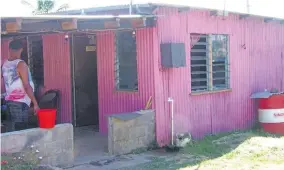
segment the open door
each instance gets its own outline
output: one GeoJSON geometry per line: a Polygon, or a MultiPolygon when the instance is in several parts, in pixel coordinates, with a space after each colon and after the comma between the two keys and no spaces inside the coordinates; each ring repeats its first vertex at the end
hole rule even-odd
{"type": "Polygon", "coordinates": [[[99,121],[98,116],[98,92],[97,69],[97,63],[96,46],[95,35],[88,35],[85,34],[81,35],[74,35],[72,39],[73,43],[72,44],[74,61],[73,62],[74,71],[73,72],[74,83],[75,107],[75,118],[74,116],[75,125],[79,126],[98,125],[99,121]]]}

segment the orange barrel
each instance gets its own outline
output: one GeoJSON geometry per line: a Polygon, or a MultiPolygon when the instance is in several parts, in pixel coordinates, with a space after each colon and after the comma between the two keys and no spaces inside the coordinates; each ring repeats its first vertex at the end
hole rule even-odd
{"type": "Polygon", "coordinates": [[[259,107],[258,111],[259,115],[259,121],[261,124],[265,132],[284,135],[284,94],[274,94],[276,95],[272,95],[268,98],[260,98],[259,101],[259,107]]]}
{"type": "Polygon", "coordinates": [[[56,109],[39,109],[38,111],[39,127],[42,128],[49,129],[54,127],[55,126],[56,118],[56,109]]]}

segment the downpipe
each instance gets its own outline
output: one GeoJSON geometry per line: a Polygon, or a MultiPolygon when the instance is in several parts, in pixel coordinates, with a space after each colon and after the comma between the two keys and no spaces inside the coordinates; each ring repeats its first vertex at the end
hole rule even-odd
{"type": "Polygon", "coordinates": [[[171,112],[171,144],[173,147],[174,143],[174,101],[170,96],[168,99],[169,104],[170,102],[171,104],[171,110],[170,108],[171,112]]]}

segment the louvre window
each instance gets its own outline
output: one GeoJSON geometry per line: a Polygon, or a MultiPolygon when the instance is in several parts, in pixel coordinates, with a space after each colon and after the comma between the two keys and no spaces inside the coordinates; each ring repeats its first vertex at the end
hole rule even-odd
{"type": "Polygon", "coordinates": [[[191,90],[193,93],[196,92],[210,91],[219,90],[229,89],[229,49],[228,45],[229,39],[228,35],[214,34],[207,35],[205,34],[190,34],[191,44],[191,90]]]}
{"type": "Polygon", "coordinates": [[[118,31],[120,32],[116,32],[116,46],[115,67],[115,75],[116,89],[119,90],[138,90],[137,69],[137,62],[136,41],[136,36],[134,31],[118,31]]]}

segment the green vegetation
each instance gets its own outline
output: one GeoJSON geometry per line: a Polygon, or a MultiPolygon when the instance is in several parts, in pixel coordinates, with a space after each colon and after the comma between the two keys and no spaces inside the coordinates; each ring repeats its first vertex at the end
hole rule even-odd
{"type": "Polygon", "coordinates": [[[263,170],[267,169],[280,170],[284,169],[284,137],[265,133],[259,130],[253,130],[247,131],[236,132],[205,137],[203,140],[198,141],[194,141],[192,145],[188,146],[178,153],[162,158],[154,158],[150,163],[142,164],[138,166],[124,169],[125,170],[129,169],[142,170],[178,170],[218,170],[222,169],[249,170],[263,170]]]}

